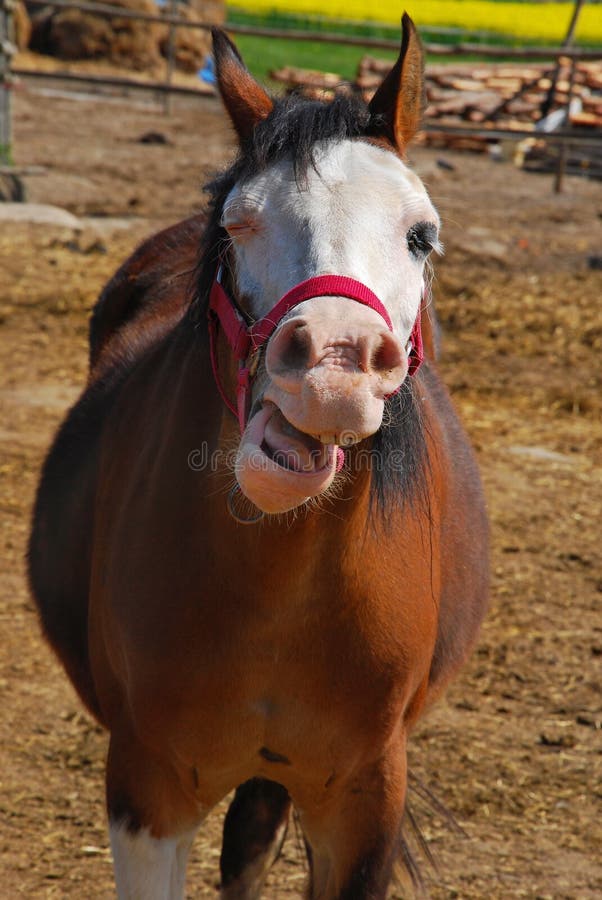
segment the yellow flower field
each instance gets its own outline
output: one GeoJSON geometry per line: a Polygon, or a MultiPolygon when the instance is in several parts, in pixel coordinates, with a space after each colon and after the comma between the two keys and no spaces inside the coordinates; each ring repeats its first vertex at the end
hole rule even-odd
{"type": "MultiPolygon", "coordinates": [[[[310,16],[315,15],[347,20],[369,21],[388,24],[397,24],[405,7],[418,26],[449,26],[491,31],[533,40],[542,40],[559,43],[565,35],[573,7],[572,2],[557,2],[527,3],[484,0],[381,0],[377,3],[369,0],[331,0],[322,3],[318,0],[236,0],[230,6],[252,13],[268,13],[273,11],[310,16]]],[[[590,3],[581,12],[576,34],[576,39],[589,44],[602,43],[602,5],[590,3]]]]}

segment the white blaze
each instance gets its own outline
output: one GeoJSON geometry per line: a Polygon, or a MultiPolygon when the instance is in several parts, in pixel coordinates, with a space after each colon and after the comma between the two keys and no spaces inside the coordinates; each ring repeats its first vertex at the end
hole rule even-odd
{"type": "MultiPolygon", "coordinates": [[[[347,275],[366,284],[387,308],[397,334],[405,344],[417,314],[425,262],[412,256],[407,245],[407,232],[418,222],[428,222],[438,227],[438,216],[421,181],[396,155],[364,141],[345,140],[338,143],[329,143],[316,150],[316,167],[309,166],[306,175],[296,182],[291,162],[283,161],[251,180],[234,188],[225,203],[223,222],[232,228],[239,294],[251,298],[254,314],[259,317],[267,314],[284,293],[301,281],[320,274],[347,275]],[[248,228],[236,228],[240,223],[249,224],[248,228]]],[[[294,312],[303,315],[304,304],[294,312]]]]}

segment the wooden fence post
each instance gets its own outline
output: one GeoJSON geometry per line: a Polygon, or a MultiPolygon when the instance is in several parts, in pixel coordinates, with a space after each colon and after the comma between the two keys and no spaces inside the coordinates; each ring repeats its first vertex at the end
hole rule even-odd
{"type": "MultiPolygon", "coordinates": [[[[176,46],[176,30],[177,26],[172,21],[169,26],[167,49],[166,87],[170,88],[175,66],[176,46]]],[[[165,114],[169,114],[171,110],[171,99],[169,89],[164,92],[164,110],[165,114]]],[[[172,19],[176,18],[178,14],[178,0],[171,0],[169,7],[169,14],[172,19]]]]}
{"type": "MultiPolygon", "coordinates": [[[[569,147],[570,141],[562,140],[559,146],[558,158],[554,182],[554,193],[561,193],[563,188],[563,181],[566,168],[569,147]]],[[[572,58],[570,72],[566,104],[566,126],[570,127],[570,111],[573,94],[577,62],[575,58],[572,58]]]]}
{"type": "Polygon", "coordinates": [[[14,0],[0,0],[0,165],[8,165],[12,163],[11,94],[11,81],[10,66],[12,57],[16,50],[14,42],[14,24],[13,20],[14,0]]]}
{"type": "MultiPolygon", "coordinates": [[[[568,152],[567,142],[562,141],[560,145],[553,189],[555,193],[561,193],[568,152]]],[[[575,0],[573,10],[566,35],[561,45],[561,49],[568,49],[572,47],[575,32],[581,11],[585,0],[575,0]]],[[[541,108],[541,117],[544,118],[549,113],[554,101],[558,79],[561,67],[561,58],[559,54],[551,81],[551,85],[541,108]]],[[[566,105],[566,126],[570,127],[570,106],[575,73],[576,59],[572,56],[571,63],[570,85],[566,105]]]]}

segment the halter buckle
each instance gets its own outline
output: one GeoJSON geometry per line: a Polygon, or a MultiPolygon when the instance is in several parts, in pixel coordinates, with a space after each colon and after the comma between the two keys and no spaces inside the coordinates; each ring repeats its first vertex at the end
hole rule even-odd
{"type": "Polygon", "coordinates": [[[249,374],[250,379],[253,379],[255,377],[258,370],[261,356],[261,352],[262,348],[256,348],[251,351],[247,359],[247,366],[249,374]]]}

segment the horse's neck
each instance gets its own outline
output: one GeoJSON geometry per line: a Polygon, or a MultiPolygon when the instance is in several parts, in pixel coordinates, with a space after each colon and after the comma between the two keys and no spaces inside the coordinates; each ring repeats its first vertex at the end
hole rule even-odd
{"type": "MultiPolygon", "coordinates": [[[[286,568],[304,558],[310,561],[331,559],[335,564],[343,552],[350,560],[386,541],[384,519],[371,496],[371,454],[359,445],[347,451],[345,467],[327,496],[288,513],[265,517],[255,524],[243,525],[229,513],[228,493],[235,485],[233,462],[240,438],[239,423],[222,401],[217,389],[208,356],[208,349],[197,344],[189,344],[185,354],[179,348],[176,355],[186,371],[181,373],[178,391],[180,401],[175,397],[173,389],[162,391],[166,403],[182,403],[177,415],[171,415],[169,420],[182,430],[181,443],[190,442],[195,434],[193,450],[197,450],[201,467],[198,474],[198,488],[206,506],[207,522],[212,522],[206,533],[216,559],[222,559],[224,565],[246,565],[258,572],[271,570],[277,565],[286,568]]],[[[224,388],[235,401],[235,367],[230,355],[226,351],[219,361],[224,388]]],[[[236,508],[242,518],[254,518],[258,512],[241,494],[235,494],[236,508]]],[[[413,516],[404,510],[401,501],[393,512],[393,519],[403,516],[405,533],[413,516]]]]}

